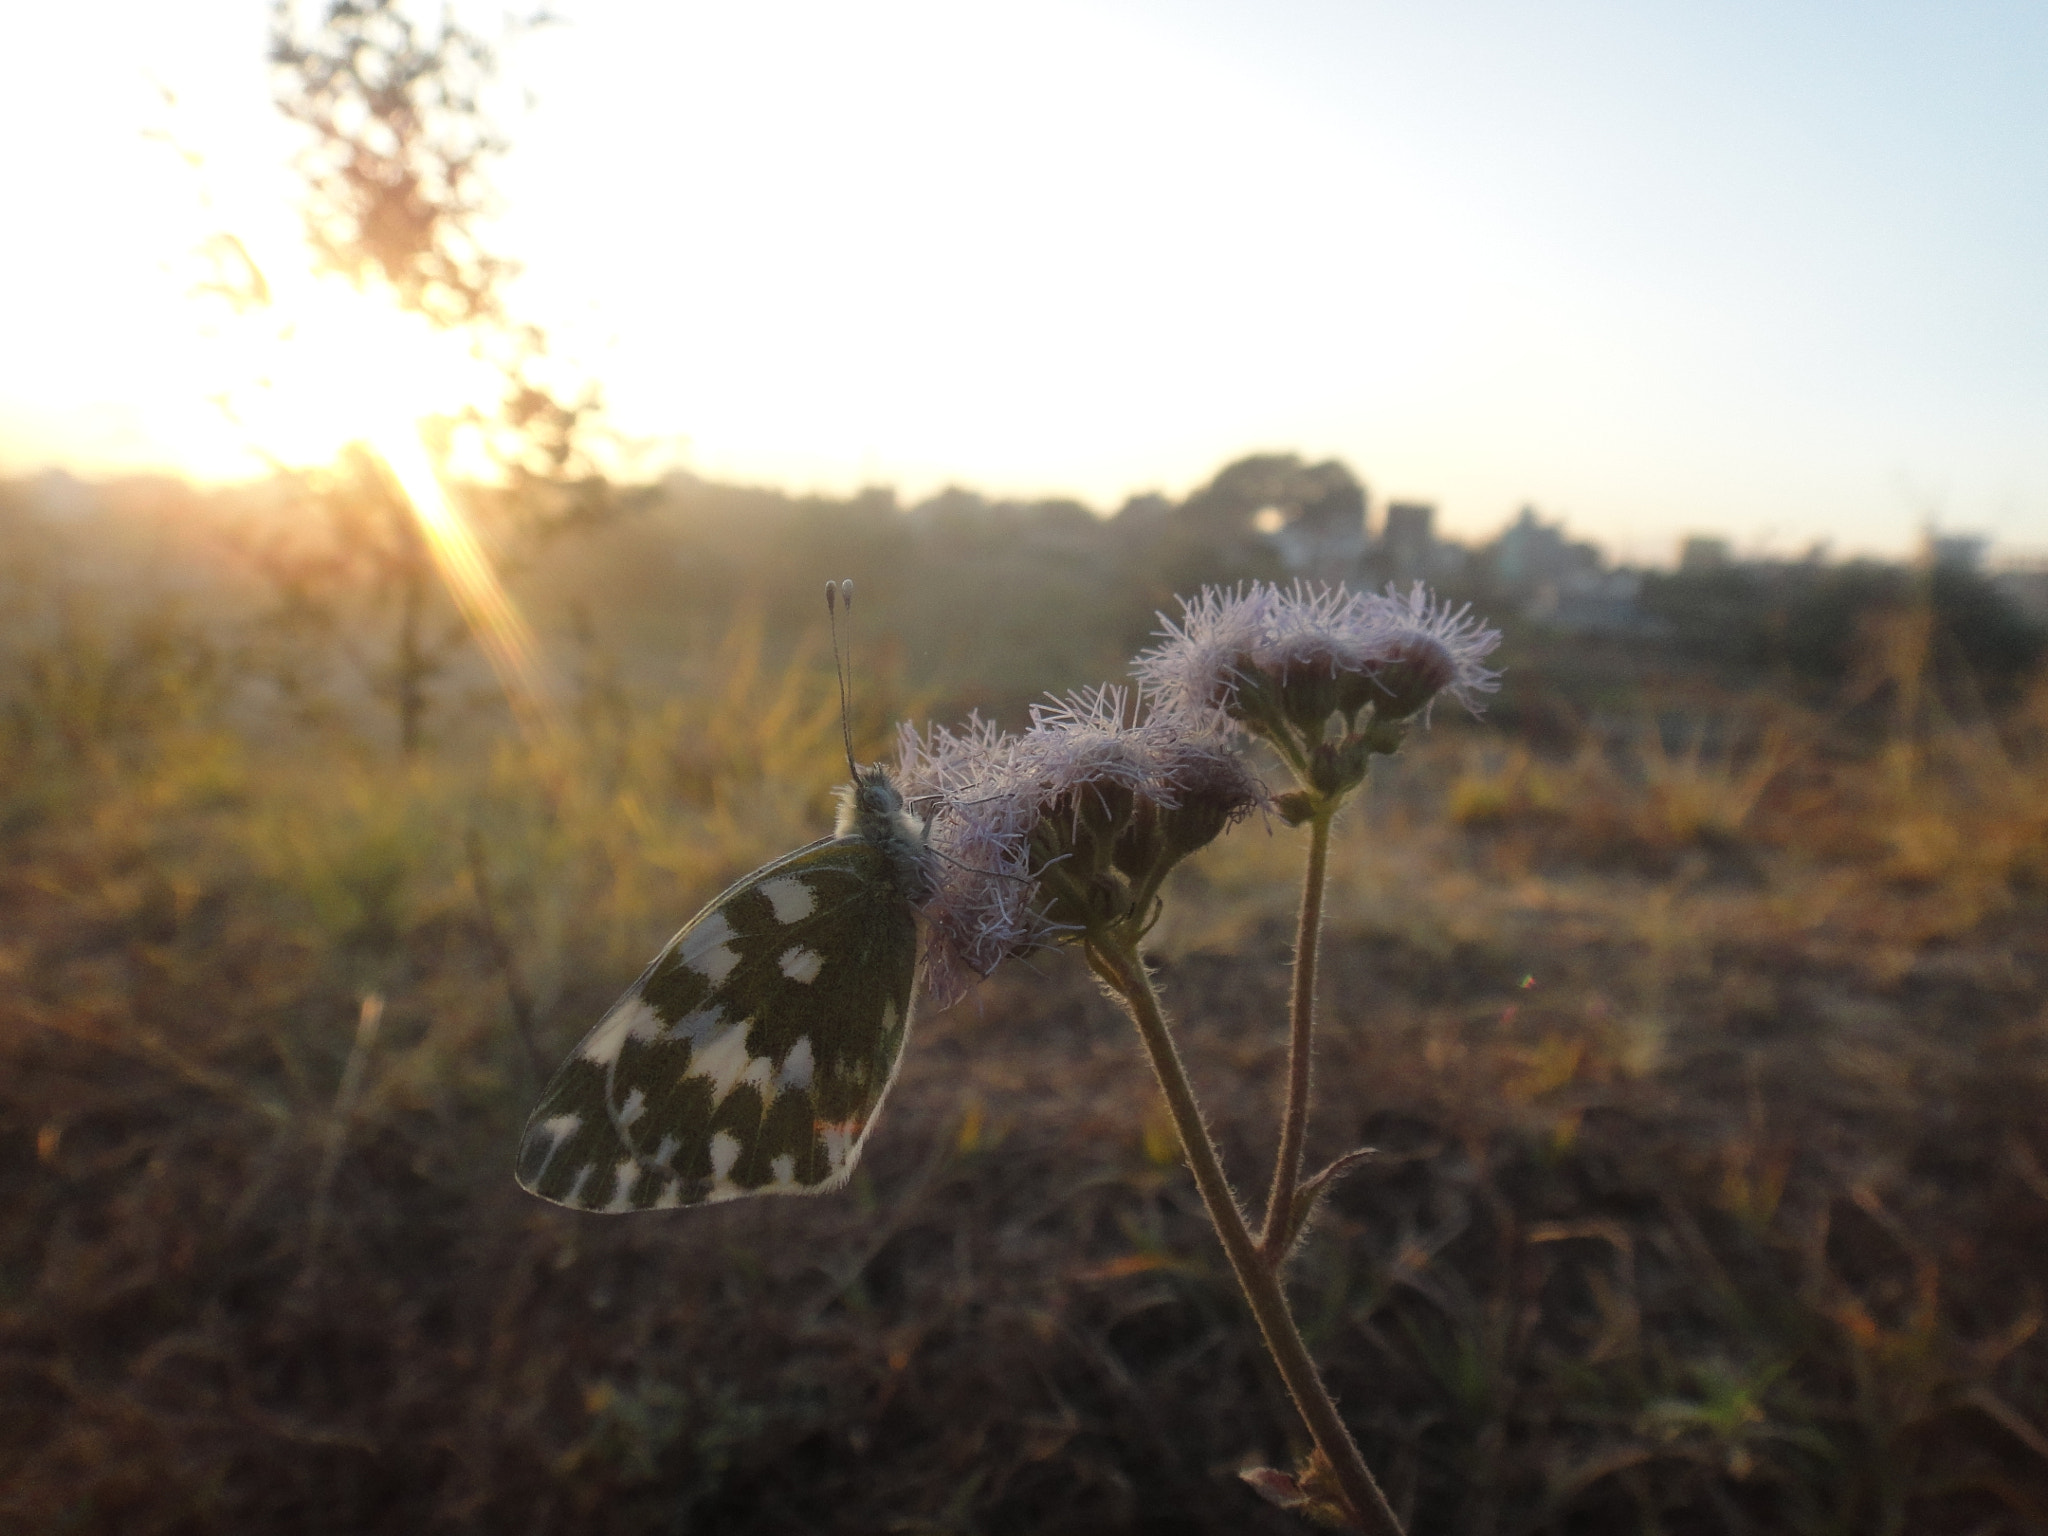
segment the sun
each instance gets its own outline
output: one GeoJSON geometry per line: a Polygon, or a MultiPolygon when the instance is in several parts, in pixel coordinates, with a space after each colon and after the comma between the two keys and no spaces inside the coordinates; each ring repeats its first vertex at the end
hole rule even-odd
{"type": "MultiPolygon", "coordinates": [[[[298,283],[262,310],[213,331],[214,397],[243,439],[246,451],[269,466],[300,467],[328,463],[349,443],[416,435],[421,423],[431,418],[451,419],[471,410],[489,415],[497,406],[503,378],[458,335],[436,330],[421,318],[335,278],[298,283]]],[[[482,465],[458,464],[459,473],[476,473],[482,465]]]]}
{"type": "Polygon", "coordinates": [[[474,434],[455,434],[450,456],[439,465],[425,447],[423,428],[472,413],[489,420],[497,406],[504,379],[462,339],[336,279],[310,280],[215,332],[216,362],[227,381],[215,397],[251,456],[277,470],[330,464],[348,444],[362,443],[382,459],[412,507],[445,584],[493,669],[523,733],[538,742],[555,735],[556,717],[542,653],[530,625],[500,580],[486,551],[442,476],[488,480],[496,477],[474,434]]]}

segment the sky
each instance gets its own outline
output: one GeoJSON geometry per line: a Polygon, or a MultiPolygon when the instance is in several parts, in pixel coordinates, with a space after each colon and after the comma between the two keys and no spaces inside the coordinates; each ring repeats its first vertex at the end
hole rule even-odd
{"type": "MultiPolygon", "coordinates": [[[[564,20],[507,53],[509,153],[494,244],[526,265],[513,305],[546,328],[563,367],[602,383],[617,423],[664,462],[708,476],[830,492],[888,483],[908,501],[950,483],[997,495],[1072,495],[1106,510],[1147,489],[1182,494],[1239,454],[1272,449],[1343,458],[1385,500],[1432,500],[1452,535],[1484,538],[1527,503],[1626,558],[1666,562],[1685,533],[1721,533],[1747,553],[1906,553],[1928,525],[1991,536],[1995,554],[2048,556],[2048,7],[2029,3],[1375,3],[1371,0],[1035,0],[1029,5],[768,0],[558,0],[564,20]]],[[[16,233],[0,256],[0,472],[166,470],[230,479],[477,398],[484,383],[457,346],[311,270],[293,211],[292,133],[269,104],[262,0],[178,6],[107,0],[13,17],[0,71],[1,187],[16,233]],[[276,309],[253,328],[190,296],[199,242],[225,228],[244,241],[277,289],[276,309]]]]}

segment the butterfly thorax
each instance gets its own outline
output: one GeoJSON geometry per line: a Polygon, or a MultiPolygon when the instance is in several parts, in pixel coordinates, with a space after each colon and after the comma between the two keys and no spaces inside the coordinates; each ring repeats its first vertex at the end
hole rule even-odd
{"type": "Polygon", "coordinates": [[[930,868],[934,857],[928,846],[929,824],[908,810],[905,799],[885,767],[878,764],[856,769],[854,781],[838,790],[839,806],[834,836],[860,838],[885,854],[901,894],[915,906],[929,898],[936,880],[930,868]]]}

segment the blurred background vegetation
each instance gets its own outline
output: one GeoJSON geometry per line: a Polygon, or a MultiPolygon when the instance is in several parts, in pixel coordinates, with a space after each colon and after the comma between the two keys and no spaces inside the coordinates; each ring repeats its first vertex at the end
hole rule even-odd
{"type": "MultiPolygon", "coordinates": [[[[1230,1475],[1299,1448],[1117,1016],[1060,957],[1006,974],[921,1032],[861,1175],[848,1194],[612,1222],[540,1206],[511,1186],[508,1153],[543,1073],[686,915],[727,880],[818,833],[842,765],[818,591],[829,574],[856,579],[856,746],[878,756],[898,718],[1015,717],[1040,690],[1116,677],[1176,589],[1287,572],[1249,496],[1224,516],[1218,487],[1103,519],[1071,505],[815,500],[686,480],[606,489],[603,515],[538,529],[502,490],[463,496],[540,640],[556,729],[523,734],[438,578],[406,588],[406,504],[369,456],[235,490],[38,480],[0,487],[1,1090],[0,1509],[21,1530],[1283,1529],[1230,1475]]],[[[2048,1349],[2038,1333],[2048,1224],[2048,1017],[2042,1013],[2048,834],[2040,638],[1982,582],[1925,568],[1664,576],[1641,599],[1654,621],[1622,635],[1528,621],[1474,561],[1467,595],[1507,608],[1506,689],[1481,722],[1439,712],[1339,838],[1317,1143],[1381,1147],[1311,1238],[1297,1295],[1348,1412],[1416,1530],[2036,1530],[2048,1519],[2048,1349]]],[[[1276,1107],[1293,842],[1253,822],[1185,873],[1155,952],[1237,1177],[1255,1183],[1276,1107]]]]}

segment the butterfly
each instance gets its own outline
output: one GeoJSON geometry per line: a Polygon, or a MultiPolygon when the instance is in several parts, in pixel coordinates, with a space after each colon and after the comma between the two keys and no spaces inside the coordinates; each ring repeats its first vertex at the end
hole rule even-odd
{"type": "Polygon", "coordinates": [[[901,1060],[917,992],[917,905],[931,890],[929,825],[911,812],[885,767],[853,768],[833,835],[776,859],[727,888],[683,928],[579,1044],[548,1085],[524,1130],[515,1168],[526,1190],[563,1206],[607,1213],[678,1207],[751,1195],[818,1193],[847,1181],[901,1060]]]}

